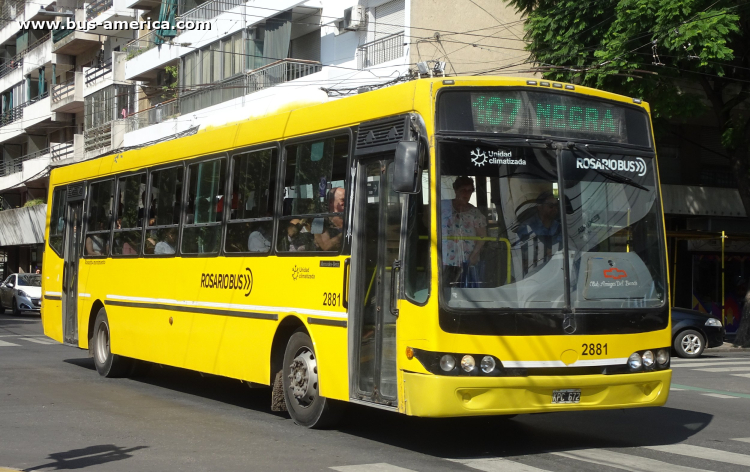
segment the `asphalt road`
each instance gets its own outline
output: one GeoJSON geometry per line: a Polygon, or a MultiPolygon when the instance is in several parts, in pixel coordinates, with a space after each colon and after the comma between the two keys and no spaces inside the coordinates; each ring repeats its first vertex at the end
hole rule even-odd
{"type": "Polygon", "coordinates": [[[709,352],[703,359],[674,362],[673,390],[666,407],[633,410],[525,415],[513,419],[491,418],[435,420],[414,418],[352,405],[345,423],[336,431],[312,431],[296,426],[287,416],[269,412],[270,392],[266,389],[250,389],[240,382],[176,369],[155,367],[146,377],[135,380],[100,378],[86,352],[57,344],[42,335],[39,318],[0,315],[0,466],[18,470],[175,471],[392,471],[597,471],[750,471],[750,353],[709,352]]]}

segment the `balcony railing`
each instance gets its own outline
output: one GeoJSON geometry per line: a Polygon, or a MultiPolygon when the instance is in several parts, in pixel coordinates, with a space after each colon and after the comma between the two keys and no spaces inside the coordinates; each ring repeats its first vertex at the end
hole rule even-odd
{"type": "Polygon", "coordinates": [[[181,14],[180,17],[183,21],[194,21],[194,22],[211,20],[221,14],[245,3],[247,0],[210,0],[188,11],[181,14]]]}
{"type": "Polygon", "coordinates": [[[404,33],[400,32],[359,46],[357,50],[357,59],[358,69],[364,69],[370,67],[399,58],[404,56],[404,33]]]}
{"type": "Polygon", "coordinates": [[[179,116],[179,100],[173,99],[135,113],[128,117],[128,131],[133,131],[155,124],[160,123],[169,119],[179,116]]]}
{"type": "Polygon", "coordinates": [[[73,78],[63,83],[57,84],[52,87],[52,102],[54,103],[62,100],[69,97],[70,95],[75,93],[75,76],[73,78]]]}
{"type": "Polygon", "coordinates": [[[184,114],[205,108],[267,88],[313,74],[320,71],[322,66],[319,62],[284,59],[218,84],[180,96],[180,112],[184,114]]]}
{"type": "Polygon", "coordinates": [[[16,173],[21,172],[23,168],[23,162],[45,155],[51,152],[49,147],[35,152],[31,153],[15,158],[5,161],[2,167],[0,167],[0,176],[7,176],[16,173]]]}
{"type": "Polygon", "coordinates": [[[91,68],[86,72],[85,77],[85,85],[87,86],[91,83],[111,73],[112,69],[112,59],[111,56],[108,60],[102,61],[99,67],[91,68]]]}
{"type": "Polygon", "coordinates": [[[7,125],[23,118],[23,109],[29,104],[28,102],[19,105],[0,114],[0,127],[7,125]]]}
{"type": "Polygon", "coordinates": [[[16,54],[0,66],[0,79],[23,65],[24,56],[34,49],[44,44],[50,38],[50,34],[48,33],[16,54]]]}
{"type": "Polygon", "coordinates": [[[13,19],[17,18],[23,14],[25,9],[26,0],[14,0],[8,1],[6,0],[3,4],[0,13],[4,19],[13,19]]]}
{"type": "Polygon", "coordinates": [[[156,30],[154,30],[126,44],[127,61],[156,46],[155,39],[156,41],[156,30]]]}
{"type": "Polygon", "coordinates": [[[50,146],[51,160],[53,162],[59,161],[73,156],[74,152],[74,145],[73,141],[69,141],[64,143],[55,143],[50,146]]]}
{"type": "Polygon", "coordinates": [[[97,127],[84,131],[84,152],[88,152],[111,148],[112,144],[112,130],[114,123],[119,120],[114,120],[97,127]]]}
{"type": "Polygon", "coordinates": [[[103,12],[112,7],[113,3],[113,0],[97,0],[92,3],[86,8],[86,17],[87,21],[90,21],[98,16],[103,12]]]}

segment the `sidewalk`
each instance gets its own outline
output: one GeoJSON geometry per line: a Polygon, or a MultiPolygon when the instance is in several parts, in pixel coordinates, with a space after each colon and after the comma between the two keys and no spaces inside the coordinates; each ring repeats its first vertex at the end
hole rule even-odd
{"type": "Polygon", "coordinates": [[[706,349],[706,352],[715,352],[719,351],[723,352],[727,351],[738,352],[750,352],[750,348],[744,348],[736,347],[730,342],[724,342],[723,345],[716,347],[706,349]]]}

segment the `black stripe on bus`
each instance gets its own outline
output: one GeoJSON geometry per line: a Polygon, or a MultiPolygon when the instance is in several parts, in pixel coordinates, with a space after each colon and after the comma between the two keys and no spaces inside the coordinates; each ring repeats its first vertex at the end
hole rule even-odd
{"type": "Polygon", "coordinates": [[[347,321],[343,320],[334,320],[308,317],[308,324],[315,324],[329,326],[343,327],[346,328],[347,326],[347,321]]]}
{"type": "Polygon", "coordinates": [[[109,300],[105,300],[104,305],[129,307],[178,311],[202,314],[231,316],[235,317],[271,320],[275,321],[278,320],[278,315],[265,313],[243,312],[217,309],[194,307],[180,306],[151,303],[123,301],[109,300]]]}
{"type": "Polygon", "coordinates": [[[46,295],[45,293],[44,298],[44,299],[49,300],[61,301],[63,297],[59,296],[51,295],[46,295]]]}

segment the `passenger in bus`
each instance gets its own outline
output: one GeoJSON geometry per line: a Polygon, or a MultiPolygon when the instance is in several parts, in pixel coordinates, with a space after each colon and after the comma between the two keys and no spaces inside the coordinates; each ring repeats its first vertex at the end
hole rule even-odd
{"type": "Polygon", "coordinates": [[[176,250],[177,234],[177,228],[173,228],[164,229],[160,238],[160,240],[156,245],[154,250],[154,254],[161,255],[171,254],[175,254],[176,250]]]}
{"type": "Polygon", "coordinates": [[[345,208],[345,190],[342,186],[329,190],[327,195],[328,211],[337,214],[324,220],[324,227],[321,232],[314,231],[315,242],[319,249],[323,251],[336,251],[340,250],[343,240],[343,215],[345,208]]]}
{"type": "Polygon", "coordinates": [[[520,224],[516,232],[523,245],[522,249],[527,252],[523,259],[526,266],[524,272],[529,273],[533,272],[542,266],[551,258],[554,253],[562,249],[562,237],[559,208],[560,204],[558,198],[550,191],[544,191],[536,198],[536,210],[530,217],[520,224]]]}
{"type": "MultiPolygon", "coordinates": [[[[108,245],[105,241],[105,236],[107,237],[110,235],[108,234],[94,234],[87,236],[85,245],[86,255],[97,256],[104,255],[107,253],[108,245]]],[[[106,230],[104,223],[100,222],[97,226],[97,230],[106,230]]]]}
{"type": "Polygon", "coordinates": [[[247,243],[249,252],[269,252],[271,245],[270,241],[271,237],[271,231],[272,225],[264,223],[259,223],[254,231],[250,232],[247,243]]]}
{"type": "Polygon", "coordinates": [[[470,177],[462,176],[455,179],[453,186],[456,197],[452,200],[442,200],[441,205],[441,221],[443,238],[442,255],[444,278],[447,284],[460,285],[464,287],[475,287],[479,282],[478,264],[480,261],[480,253],[486,241],[479,239],[486,237],[487,220],[479,210],[469,202],[474,191],[474,181],[470,177]]]}
{"type": "Polygon", "coordinates": [[[310,230],[309,225],[305,219],[295,219],[297,218],[287,221],[286,236],[281,239],[281,251],[298,252],[313,250],[312,237],[310,230]]]}

